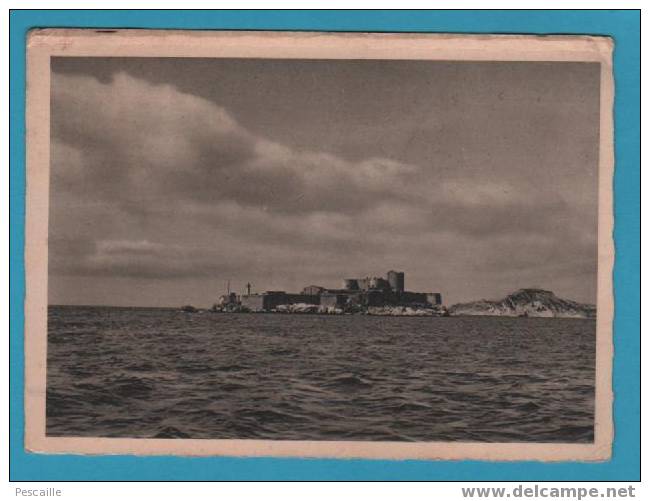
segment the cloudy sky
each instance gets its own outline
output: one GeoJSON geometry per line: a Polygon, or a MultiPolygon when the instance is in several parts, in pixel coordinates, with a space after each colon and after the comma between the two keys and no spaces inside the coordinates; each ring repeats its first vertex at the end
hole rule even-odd
{"type": "Polygon", "coordinates": [[[444,303],[500,297],[520,287],[542,287],[574,300],[595,302],[596,274],[599,66],[582,63],[380,61],[336,61],[140,58],[53,58],[52,69],[50,257],[50,303],[171,306],[186,304],[209,306],[225,290],[227,279],[238,292],[250,280],[254,290],[298,290],[309,284],[337,287],[345,276],[383,275],[389,269],[404,270],[409,290],[442,292],[444,303]]]}

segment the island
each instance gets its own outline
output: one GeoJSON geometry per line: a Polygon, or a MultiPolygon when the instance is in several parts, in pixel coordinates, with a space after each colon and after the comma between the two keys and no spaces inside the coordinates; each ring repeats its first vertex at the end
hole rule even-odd
{"type": "Polygon", "coordinates": [[[497,316],[520,317],[569,318],[596,318],[596,306],[557,297],[553,292],[536,288],[525,288],[514,292],[502,299],[496,300],[481,300],[472,302],[455,304],[449,307],[448,311],[451,316],[497,316]]]}
{"type": "MultiPolygon", "coordinates": [[[[405,272],[391,270],[383,277],[348,278],[343,280],[342,288],[333,289],[311,284],[296,293],[277,290],[269,290],[257,293],[251,291],[251,283],[246,284],[246,293],[240,295],[229,290],[208,310],[217,313],[267,313],[290,314],[322,314],[331,315],[360,314],[380,316],[453,317],[474,316],[568,318],[596,319],[596,306],[560,298],[550,291],[537,288],[522,288],[501,299],[491,300],[482,299],[477,301],[455,304],[448,307],[442,304],[442,294],[438,292],[415,292],[405,290],[405,272]]],[[[182,310],[189,313],[199,311],[191,306],[184,306],[182,310]]]]}
{"type": "Polygon", "coordinates": [[[211,309],[215,312],[261,312],[284,313],[356,314],[392,316],[445,316],[448,310],[442,305],[442,295],[438,292],[414,292],[405,290],[405,272],[391,270],[383,277],[348,278],[343,280],[342,288],[333,289],[315,285],[305,286],[301,292],[295,293],[273,290],[257,293],[251,293],[251,285],[247,283],[247,292],[241,295],[228,291],[211,309]]]}

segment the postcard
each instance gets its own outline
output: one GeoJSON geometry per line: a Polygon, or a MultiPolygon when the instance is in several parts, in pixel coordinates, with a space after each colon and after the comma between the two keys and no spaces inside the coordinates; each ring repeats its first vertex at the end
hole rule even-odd
{"type": "Polygon", "coordinates": [[[346,458],[596,461],[610,458],[612,438],[613,202],[612,41],[608,37],[418,34],[41,29],[28,35],[25,362],[25,448],[40,453],[329,457],[346,458]]]}

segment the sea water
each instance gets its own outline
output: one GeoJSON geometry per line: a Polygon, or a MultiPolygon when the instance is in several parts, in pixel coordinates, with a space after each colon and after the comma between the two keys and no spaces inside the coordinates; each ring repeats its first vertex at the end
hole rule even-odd
{"type": "Polygon", "coordinates": [[[187,313],[173,309],[64,306],[49,308],[47,378],[47,436],[202,438],[244,438],[292,440],[470,441],[475,442],[592,442],[594,435],[595,320],[483,317],[435,318],[266,314],[187,313]]]}

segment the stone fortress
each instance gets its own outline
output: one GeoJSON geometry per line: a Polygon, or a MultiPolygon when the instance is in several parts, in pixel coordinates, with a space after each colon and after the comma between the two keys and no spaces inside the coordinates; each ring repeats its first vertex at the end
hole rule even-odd
{"type": "Polygon", "coordinates": [[[436,308],[441,306],[442,298],[440,292],[413,292],[405,290],[405,276],[404,272],[390,270],[385,277],[348,278],[343,280],[343,289],[330,289],[316,285],[307,286],[299,293],[291,293],[283,291],[267,291],[259,293],[251,293],[251,285],[247,284],[247,293],[241,295],[231,292],[221,297],[216,307],[222,311],[238,310],[242,309],[253,312],[284,311],[292,305],[300,305],[318,307],[320,311],[362,311],[370,308],[393,307],[424,308],[436,308]]]}

